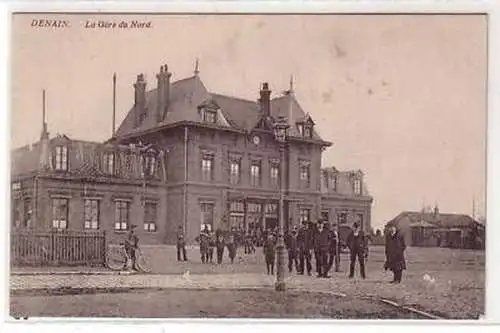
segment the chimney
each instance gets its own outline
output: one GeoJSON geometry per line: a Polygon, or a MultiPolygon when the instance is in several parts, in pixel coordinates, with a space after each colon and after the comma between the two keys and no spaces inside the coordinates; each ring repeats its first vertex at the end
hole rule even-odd
{"type": "Polygon", "coordinates": [[[264,116],[270,116],[270,99],[271,91],[269,90],[269,86],[267,82],[266,82],[262,84],[262,87],[260,91],[260,98],[261,112],[262,112],[264,116]]]}
{"type": "Polygon", "coordinates": [[[144,78],[144,74],[140,73],[137,77],[136,83],[134,83],[135,95],[134,110],[135,108],[135,127],[139,126],[140,122],[143,120],[146,106],[146,98],[145,94],[146,90],[146,83],[144,78]]]}
{"type": "Polygon", "coordinates": [[[168,71],[168,67],[165,63],[164,68],[164,88],[163,92],[164,96],[164,107],[163,112],[162,119],[164,118],[168,110],[170,104],[171,98],[171,92],[170,94],[171,88],[171,84],[170,79],[172,74],[168,71]]]}
{"type": "Polygon", "coordinates": [[[165,81],[164,77],[165,77],[164,67],[162,66],[161,65],[159,74],[156,75],[157,79],[157,107],[155,111],[155,117],[157,122],[161,122],[163,119],[164,112],[165,108],[165,101],[164,97],[165,97],[164,93],[165,81]]]}
{"type": "Polygon", "coordinates": [[[436,217],[436,219],[439,215],[439,209],[437,203],[434,208],[434,217],[436,217]]]}

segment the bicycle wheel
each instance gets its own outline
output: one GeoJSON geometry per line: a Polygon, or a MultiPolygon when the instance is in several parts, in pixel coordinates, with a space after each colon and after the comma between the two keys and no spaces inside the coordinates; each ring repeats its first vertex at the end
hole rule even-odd
{"type": "Polygon", "coordinates": [[[150,263],[148,259],[143,253],[140,249],[136,253],[137,258],[136,259],[136,263],[137,267],[140,271],[144,273],[148,273],[152,271],[150,263]]]}
{"type": "Polygon", "coordinates": [[[114,248],[109,247],[106,259],[106,266],[110,269],[114,271],[116,271],[123,270],[125,265],[126,265],[124,254],[122,249],[120,248],[114,248]]]}

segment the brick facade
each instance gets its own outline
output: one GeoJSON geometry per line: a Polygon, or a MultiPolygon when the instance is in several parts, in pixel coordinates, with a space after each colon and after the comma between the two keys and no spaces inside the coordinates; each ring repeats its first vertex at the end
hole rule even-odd
{"type": "Polygon", "coordinates": [[[276,226],[279,214],[278,207],[281,171],[285,173],[285,205],[284,214],[286,226],[299,224],[302,219],[316,220],[322,218],[348,225],[361,220],[364,229],[371,229],[370,215],[372,199],[367,191],[360,171],[340,172],[332,168],[322,169],[321,160],[323,150],[331,145],[317,134],[311,117],[302,110],[291,90],[284,96],[271,99],[268,84],[263,85],[260,103],[208,93],[198,76],[170,83],[170,73],[163,66],[159,78],[168,74],[168,80],[159,82],[157,89],[147,91],[141,75],[136,83],[136,101],[115,135],[106,144],[86,143],[90,150],[98,151],[101,157],[90,158],[92,167],[84,170],[78,165],[87,158],[81,153],[83,143],[64,138],[69,146],[70,172],[62,174],[55,172],[49,158],[42,156],[44,144],[51,146],[47,150],[54,160],[55,148],[62,139],[43,139],[29,149],[23,148],[14,152],[13,182],[22,182],[21,189],[12,190],[19,197],[36,199],[33,219],[35,228],[51,228],[54,213],[51,209],[51,198],[60,197],[69,199],[68,228],[84,228],[84,198],[92,198],[99,201],[99,227],[112,233],[112,239],[118,239],[122,231],[115,230],[116,200],[126,200],[130,205],[130,222],[138,225],[142,243],[173,243],[178,226],[184,227],[188,242],[193,243],[204,221],[214,229],[234,226],[248,229],[260,225],[264,228],[276,226]],[[131,168],[133,175],[120,173],[114,177],[100,177],[103,169],[102,157],[106,149],[137,157],[130,167],[118,161],[116,169],[131,168]],[[284,162],[282,166],[280,147],[273,134],[275,120],[284,115],[288,118],[289,136],[283,152],[284,162]],[[156,202],[156,231],[145,231],[143,227],[146,202],[156,202]],[[155,155],[155,177],[145,178],[146,153],[155,155]],[[151,144],[151,152],[130,153],[151,144]],[[80,170],[80,176],[74,176],[75,168],[80,170]]]}

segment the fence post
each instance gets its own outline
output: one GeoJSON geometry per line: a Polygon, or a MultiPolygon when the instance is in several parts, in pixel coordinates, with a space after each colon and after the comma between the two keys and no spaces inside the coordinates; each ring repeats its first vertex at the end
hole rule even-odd
{"type": "Polygon", "coordinates": [[[105,265],[106,267],[106,261],[108,249],[107,248],[107,235],[105,229],[103,232],[103,240],[102,245],[103,243],[103,247],[101,250],[101,259],[104,267],[105,265]]]}

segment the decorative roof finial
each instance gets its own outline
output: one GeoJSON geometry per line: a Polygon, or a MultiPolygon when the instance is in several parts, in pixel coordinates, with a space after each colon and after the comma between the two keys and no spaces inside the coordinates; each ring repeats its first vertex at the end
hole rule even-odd
{"type": "Polygon", "coordinates": [[[198,76],[199,74],[199,59],[197,58],[196,57],[195,68],[194,72],[195,76],[198,76]]]}
{"type": "Polygon", "coordinates": [[[294,79],[292,74],[290,77],[290,82],[289,93],[292,94],[294,93],[294,87],[293,89],[294,79]]]}

